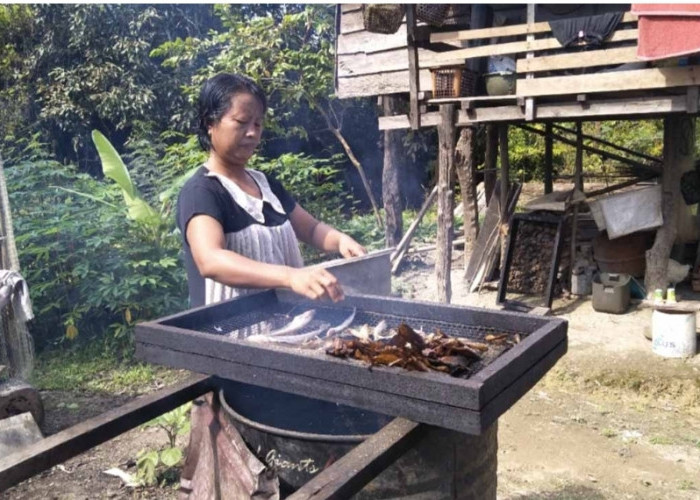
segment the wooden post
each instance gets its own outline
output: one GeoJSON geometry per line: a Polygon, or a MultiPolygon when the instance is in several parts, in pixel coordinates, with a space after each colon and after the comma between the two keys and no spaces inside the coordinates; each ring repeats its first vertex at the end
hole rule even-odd
{"type": "MultiPolygon", "coordinates": [[[[397,245],[403,234],[401,195],[401,184],[399,164],[399,157],[401,149],[400,138],[401,132],[386,130],[384,134],[384,153],[382,183],[382,195],[385,214],[385,235],[386,247],[393,247],[397,245]]],[[[385,116],[391,116],[399,112],[399,99],[394,96],[383,96],[383,112],[385,116]]]]}
{"type": "Polygon", "coordinates": [[[582,166],[583,144],[582,124],[581,121],[576,121],[576,145],[575,168],[575,188],[583,192],[584,187],[583,186],[582,166]]]}
{"type": "MultiPolygon", "coordinates": [[[[580,121],[576,121],[576,148],[575,161],[574,184],[576,189],[583,191],[582,165],[583,157],[583,144],[582,125],[580,121]]],[[[569,263],[569,268],[572,273],[576,262],[577,232],[577,224],[579,205],[575,204],[573,208],[571,235],[571,243],[569,263]]]]}
{"type": "Polygon", "coordinates": [[[419,130],[421,123],[420,112],[418,98],[418,94],[420,91],[420,82],[418,56],[415,31],[416,31],[415,6],[408,4],[406,8],[407,43],[408,51],[409,83],[410,108],[409,113],[410,122],[412,130],[419,130]]]}
{"type": "Polygon", "coordinates": [[[680,174],[682,164],[687,161],[691,161],[694,153],[694,134],[695,118],[684,115],[672,115],[664,118],[664,169],[662,175],[662,204],[663,226],[657,230],[655,241],[651,249],[646,252],[646,262],[645,285],[647,293],[647,298],[651,298],[655,289],[659,288],[664,289],[668,286],[667,272],[668,262],[677,231],[677,219],[680,200],[680,174]]]}
{"type": "Polygon", "coordinates": [[[497,176],[498,137],[497,126],[490,124],[486,126],[486,141],[484,183],[485,193],[485,197],[487,205],[490,203],[490,199],[496,182],[497,176]]]}
{"type": "Polygon", "coordinates": [[[508,231],[508,194],[510,190],[509,169],[508,131],[508,124],[498,126],[500,149],[500,204],[501,210],[500,225],[501,253],[501,270],[505,262],[506,251],[508,231]]]}
{"type": "MultiPolygon", "coordinates": [[[[534,100],[531,96],[525,99],[525,113],[526,121],[530,121],[534,120],[534,100]]],[[[526,21],[529,27],[535,24],[535,4],[527,4],[526,17],[526,21]]],[[[534,42],[535,38],[535,34],[528,34],[525,39],[529,42],[534,42]]],[[[534,52],[526,52],[526,58],[529,59],[534,58],[534,52]]],[[[526,73],[526,79],[534,79],[534,73],[526,73]]]]}
{"type": "Polygon", "coordinates": [[[474,166],[473,143],[474,130],[470,127],[466,127],[461,129],[455,152],[455,169],[459,180],[462,197],[463,220],[464,234],[464,268],[466,269],[479,231],[478,212],[474,166]]]}
{"type": "Polygon", "coordinates": [[[545,136],[544,179],[544,193],[548,194],[553,192],[553,147],[552,124],[548,122],[545,126],[545,136]]]}
{"type": "Polygon", "coordinates": [[[452,189],[454,173],[455,127],[455,104],[450,104],[440,105],[441,123],[438,128],[439,146],[439,153],[437,203],[437,247],[435,268],[436,276],[438,301],[447,303],[451,302],[451,264],[453,225],[453,193],[452,189]]]}

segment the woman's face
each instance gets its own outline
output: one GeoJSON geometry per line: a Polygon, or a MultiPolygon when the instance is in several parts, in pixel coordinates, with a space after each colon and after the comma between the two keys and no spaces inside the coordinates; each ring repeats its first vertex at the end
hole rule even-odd
{"type": "Polygon", "coordinates": [[[256,97],[248,93],[237,93],[231,97],[231,106],[219,121],[209,127],[209,133],[212,145],[211,152],[219,157],[227,164],[234,166],[243,166],[253,154],[261,139],[264,114],[263,107],[256,97]]]}

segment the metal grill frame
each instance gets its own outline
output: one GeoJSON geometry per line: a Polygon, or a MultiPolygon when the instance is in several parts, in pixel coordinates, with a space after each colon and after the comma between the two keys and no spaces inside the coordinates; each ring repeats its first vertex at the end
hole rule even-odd
{"type": "MultiPolygon", "coordinates": [[[[139,359],[176,368],[182,368],[302,395],[354,406],[472,434],[480,434],[524,394],[551,368],[567,349],[567,321],[558,318],[540,317],[512,312],[481,309],[366,295],[351,295],[338,305],[308,301],[290,292],[279,290],[269,290],[136,325],[136,354],[139,359]],[[451,377],[443,373],[415,372],[381,366],[369,368],[365,363],[335,358],[321,351],[302,349],[291,346],[258,344],[201,331],[205,326],[254,311],[273,313],[279,304],[312,308],[327,307],[345,310],[355,308],[361,313],[402,317],[410,326],[420,322],[439,322],[465,330],[474,327],[521,333],[524,337],[521,342],[466,379],[451,377]]],[[[468,337],[478,341],[478,335],[468,337]]]]}

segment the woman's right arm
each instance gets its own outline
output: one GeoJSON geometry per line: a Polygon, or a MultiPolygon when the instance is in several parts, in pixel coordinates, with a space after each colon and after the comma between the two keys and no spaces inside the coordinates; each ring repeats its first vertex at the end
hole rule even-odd
{"type": "Polygon", "coordinates": [[[215,218],[207,215],[196,215],[187,223],[186,234],[187,241],[190,247],[195,265],[202,276],[232,287],[265,288],[290,288],[295,292],[312,299],[328,297],[335,302],[344,298],[342,289],[334,276],[324,269],[318,268],[294,268],[287,266],[264,263],[249,258],[225,248],[225,238],[222,226],[215,218]]]}

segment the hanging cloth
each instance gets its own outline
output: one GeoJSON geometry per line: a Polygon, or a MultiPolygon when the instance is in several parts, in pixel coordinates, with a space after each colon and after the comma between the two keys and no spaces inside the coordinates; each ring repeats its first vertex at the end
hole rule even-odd
{"type": "Polygon", "coordinates": [[[595,46],[601,45],[617,27],[621,21],[623,16],[623,12],[617,12],[591,16],[563,19],[549,22],[553,35],[563,47],[567,47],[573,43],[582,41],[595,46]]]}

